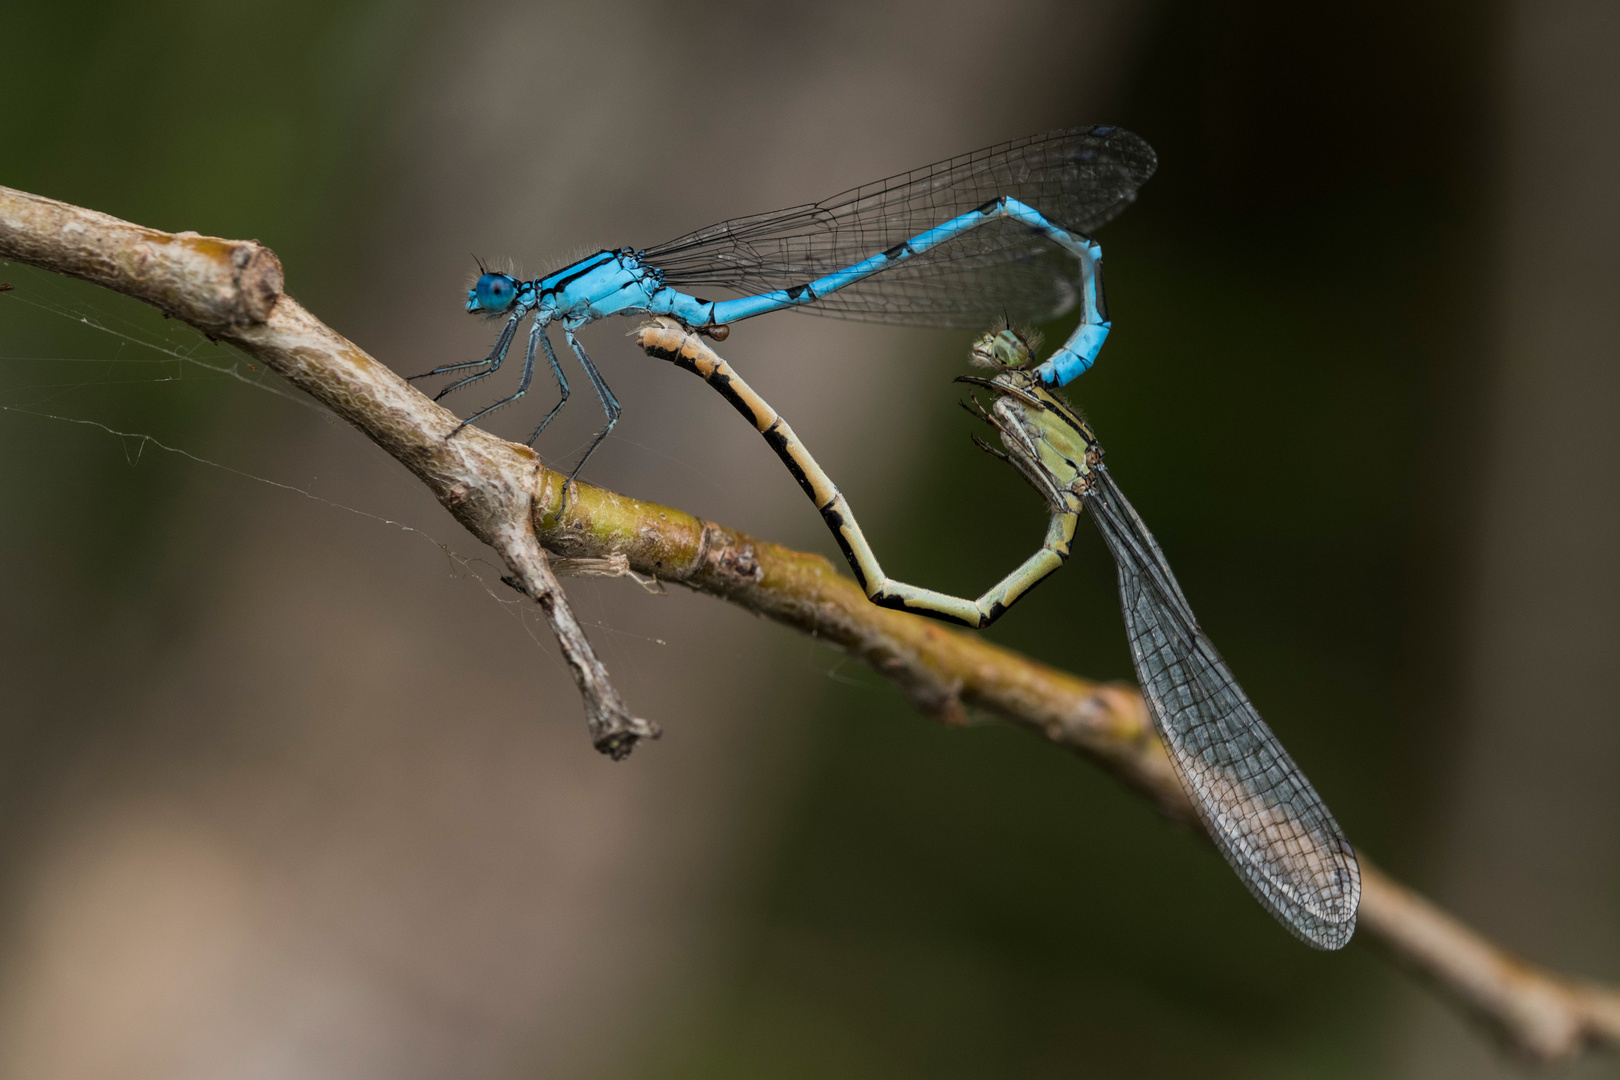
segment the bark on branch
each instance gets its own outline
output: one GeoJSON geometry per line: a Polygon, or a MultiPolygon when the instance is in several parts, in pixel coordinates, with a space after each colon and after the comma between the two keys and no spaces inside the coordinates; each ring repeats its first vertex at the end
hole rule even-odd
{"type": "MultiPolygon", "coordinates": [[[[918,709],[948,724],[962,723],[967,707],[977,707],[1094,761],[1188,828],[1199,826],[1134,688],[1085,680],[934,622],[876,607],[825,559],[757,539],[673,509],[581,484],[562,507],[562,475],[543,468],[532,451],[470,427],[447,441],[458,420],[283,294],[280,261],[258,243],[166,233],[0,186],[0,257],[85,279],[147,302],[262,361],[349,422],[415,473],[470,532],[502,554],[515,582],[544,609],[578,682],[597,745],[620,753],[658,729],[628,713],[577,624],[541,548],[568,558],[623,558],[632,570],[727,600],[847,651],[893,682],[918,709]]],[[[1620,1049],[1620,991],[1540,969],[1500,948],[1385,874],[1358,851],[1364,877],[1359,928],[1450,1000],[1485,1024],[1509,1052],[1537,1063],[1571,1059],[1592,1048],[1620,1049]]],[[[650,326],[641,332],[642,346],[673,344],[657,335],[681,335],[679,328],[650,326]]]]}
{"type": "Polygon", "coordinates": [[[261,244],[148,229],[99,213],[0,186],[0,256],[77,277],[147,302],[215,339],[228,341],[267,365],[359,429],[418,476],[467,529],[501,555],[510,572],[509,582],[535,600],[547,617],[581,693],[594,744],[617,759],[628,754],[638,739],[658,736],[657,726],[630,714],[575,619],[529,523],[536,480],[545,473],[533,451],[471,427],[448,439],[460,421],[283,294],[280,259],[261,244]]]}

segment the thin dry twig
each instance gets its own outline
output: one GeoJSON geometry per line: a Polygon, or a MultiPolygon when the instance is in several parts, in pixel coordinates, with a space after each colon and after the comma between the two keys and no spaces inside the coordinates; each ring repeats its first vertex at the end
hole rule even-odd
{"type": "Polygon", "coordinates": [[[583,698],[594,744],[617,759],[628,754],[638,739],[658,737],[657,726],[630,714],[579,626],[529,524],[535,481],[544,473],[534,452],[471,427],[449,439],[460,421],[283,294],[282,266],[273,252],[254,241],[238,241],[148,229],[106,215],[0,187],[0,256],[84,279],[147,302],[215,339],[228,341],[258,359],[355,426],[417,475],[469,531],[500,553],[510,572],[507,582],[536,601],[548,619],[583,698]]]}
{"type": "MultiPolygon", "coordinates": [[[[895,684],[918,709],[948,724],[964,723],[968,706],[988,711],[1101,765],[1176,821],[1197,829],[1197,819],[1154,732],[1139,693],[1131,687],[1084,680],[932,621],[876,607],[825,559],[757,539],[672,509],[581,484],[562,507],[562,476],[540,466],[532,451],[470,428],[447,440],[458,421],[283,294],[280,263],[259,244],[149,230],[88,210],[0,187],[0,256],[82,278],[148,302],[259,359],[351,423],[413,471],[472,533],[502,554],[516,584],[544,608],[578,682],[598,745],[627,747],[658,729],[629,715],[574,619],[541,547],[567,559],[597,560],[718,597],[820,639],[862,660],[895,684]]],[[[1361,931],[1492,1030],[1509,1052],[1533,1062],[1562,1062],[1593,1048],[1620,1049],[1620,993],[1609,987],[1560,976],[1514,957],[1392,879],[1359,853],[1363,877],[1361,931]]],[[[705,345],[676,325],[644,327],[637,339],[650,353],[666,356],[705,345]]]]}

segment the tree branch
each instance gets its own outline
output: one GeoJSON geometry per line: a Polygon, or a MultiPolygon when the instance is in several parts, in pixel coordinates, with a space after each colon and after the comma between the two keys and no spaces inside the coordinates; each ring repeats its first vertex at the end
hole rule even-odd
{"type": "MultiPolygon", "coordinates": [[[[1083,680],[941,624],[875,606],[825,559],[757,539],[672,509],[581,484],[562,509],[562,475],[543,468],[532,451],[470,427],[448,440],[458,420],[283,294],[281,267],[273,253],[259,244],[150,230],[95,212],[0,187],[0,256],[85,279],[152,304],[265,363],[349,422],[415,473],[468,530],[501,554],[519,587],[542,606],[576,677],[597,746],[620,754],[658,728],[629,714],[571,614],[542,549],[580,560],[622,558],[632,570],[718,597],[822,640],[862,660],[896,685],[918,709],[950,725],[963,723],[967,706],[983,709],[1099,764],[1184,826],[1199,826],[1134,687],[1083,680]]],[[[1359,853],[1363,878],[1361,931],[1494,1032],[1507,1051],[1536,1062],[1567,1061],[1589,1048],[1620,1049],[1620,993],[1609,987],[1564,977],[1514,957],[1392,879],[1359,853]]],[[[639,334],[642,346],[678,351],[684,330],[653,324],[639,334]]]]}
{"type": "Polygon", "coordinates": [[[535,480],[545,472],[533,451],[471,427],[449,440],[460,421],[283,294],[282,268],[276,254],[254,241],[238,241],[148,229],[99,213],[0,186],[0,256],[80,278],[139,299],[255,357],[351,423],[417,475],[467,529],[501,555],[510,572],[509,582],[536,601],[549,621],[582,696],[594,744],[617,759],[627,755],[638,739],[658,737],[657,726],[630,714],[575,619],[529,523],[535,480]]]}

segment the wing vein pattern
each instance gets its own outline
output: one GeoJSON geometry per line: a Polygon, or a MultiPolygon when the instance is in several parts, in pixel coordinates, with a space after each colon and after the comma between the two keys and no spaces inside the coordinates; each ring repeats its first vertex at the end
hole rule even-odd
{"type": "Polygon", "coordinates": [[[1316,791],[1259,715],[1196,620],[1160,548],[1106,471],[1101,469],[1086,507],[1118,566],[1121,603],[1136,670],[1152,719],[1180,778],[1211,837],[1255,898],[1303,941],[1318,948],[1337,949],[1353,935],[1360,894],[1360,874],[1353,848],[1316,791]]]}
{"type": "MultiPolygon", "coordinates": [[[[1123,211],[1156,168],[1156,156],[1146,142],[1123,128],[1098,126],[1054,131],[981,150],[861,186],[819,202],[722,222],[642,252],[646,264],[662,272],[664,283],[678,289],[723,289],[746,295],[791,288],[895,248],[924,231],[1005,195],[1019,200],[1070,231],[1088,234],[1123,211]]],[[[992,316],[1041,322],[1061,315],[1076,302],[1079,284],[1077,260],[1047,239],[1014,220],[1002,219],[977,228],[798,310],[860,320],[912,325],[976,327],[992,316]]]]}

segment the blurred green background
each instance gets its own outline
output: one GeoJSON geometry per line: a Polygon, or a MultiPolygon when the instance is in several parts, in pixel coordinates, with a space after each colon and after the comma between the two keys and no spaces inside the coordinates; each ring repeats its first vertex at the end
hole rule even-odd
{"type": "MultiPolygon", "coordinates": [[[[0,446],[0,549],[6,561],[0,773],[0,1070],[15,1076],[1480,1076],[1506,1070],[1484,1038],[1360,940],[1338,956],[1311,953],[1270,922],[1214,853],[1089,765],[995,724],[950,732],[916,715],[874,675],[803,639],[690,595],[651,599],[626,582],[573,582],[568,589],[635,709],[664,723],[667,737],[618,767],[595,758],[545,629],[489,601],[494,572],[404,473],[324,416],[138,344],[158,340],[224,365],[233,359],[130,303],[0,264],[0,446]],[[236,474],[71,420],[150,435],[236,474]]],[[[1120,122],[1156,146],[1161,168],[1129,213],[1102,232],[1115,332],[1096,369],[1074,386],[1120,483],[1159,537],[1207,629],[1360,848],[1514,949],[1591,978],[1620,978],[1620,810],[1614,798],[1616,513],[1612,307],[1614,213],[1595,219],[1613,143],[1619,38],[1600,5],[1157,3],[665,5],[149,4],[14,5],[6,11],[0,182],[155,226],[264,240],[302,303],[407,375],[484,348],[488,329],[457,317],[469,250],[543,269],[582,245],[645,245],[716,219],[808,199],[977,146],[1072,122],[1120,122]]],[[[892,574],[973,593],[1036,546],[1044,520],[1034,495],[969,444],[954,385],[969,335],[909,333],[786,316],[741,326],[725,348],[849,491],[892,574]]],[[[798,490],[724,405],[599,327],[586,341],[627,404],[626,419],[587,475],[591,481],[831,554],[798,490]]],[[[1131,679],[1108,557],[1085,527],[1078,555],[990,636],[1087,677],[1131,679]]],[[[565,461],[597,421],[579,393],[544,454],[565,461]]],[[[542,406],[528,401],[491,425],[515,438],[542,406]]]]}

